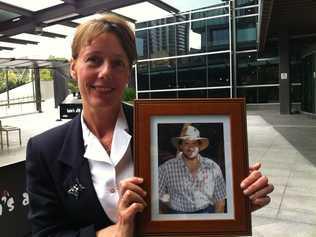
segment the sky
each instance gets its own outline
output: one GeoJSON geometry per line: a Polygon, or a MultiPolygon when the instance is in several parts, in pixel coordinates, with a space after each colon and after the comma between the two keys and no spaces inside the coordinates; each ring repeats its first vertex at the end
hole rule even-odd
{"type": "MultiPolygon", "coordinates": [[[[55,25],[43,29],[55,33],[61,33],[67,35],[66,39],[56,38],[52,38],[30,35],[32,34],[22,34],[14,36],[14,38],[38,41],[39,45],[22,45],[0,42],[0,46],[16,48],[13,50],[0,50],[0,57],[5,58],[11,57],[18,58],[46,59],[51,55],[57,57],[63,57],[70,60],[71,54],[71,43],[75,29],[73,28],[60,25],[55,25]]],[[[154,6],[147,2],[138,4],[134,6],[126,7],[113,11],[118,13],[140,21],[156,19],[168,15],[168,13],[154,6]],[[146,11],[141,10],[146,8],[146,11]]],[[[162,0],[165,2],[181,11],[185,11],[202,7],[213,5],[222,2],[221,0],[162,0]]],[[[28,10],[35,11],[62,3],[62,1],[58,0],[0,0],[13,5],[17,5],[28,10]]],[[[75,22],[80,23],[91,18],[92,17],[86,17],[80,20],[75,20],[75,22]]]]}

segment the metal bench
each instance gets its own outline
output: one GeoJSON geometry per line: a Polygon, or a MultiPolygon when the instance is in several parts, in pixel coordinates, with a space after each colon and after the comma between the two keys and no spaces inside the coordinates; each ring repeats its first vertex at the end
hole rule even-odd
{"type": "Polygon", "coordinates": [[[18,131],[19,133],[19,138],[20,146],[22,145],[21,140],[21,129],[17,127],[5,125],[2,125],[1,119],[0,121],[0,141],[1,149],[3,149],[3,136],[2,134],[3,132],[6,133],[6,143],[8,148],[9,146],[9,132],[18,131]]]}

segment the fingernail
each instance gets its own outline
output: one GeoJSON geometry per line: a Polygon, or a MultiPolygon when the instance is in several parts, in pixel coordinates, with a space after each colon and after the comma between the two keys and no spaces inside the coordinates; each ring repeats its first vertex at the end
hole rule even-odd
{"type": "Polygon", "coordinates": [[[146,190],[145,192],[144,190],[144,196],[148,195],[147,194],[146,190]]]}
{"type": "Polygon", "coordinates": [[[248,195],[249,191],[250,190],[246,189],[242,192],[246,195],[248,195]]]}
{"type": "Polygon", "coordinates": [[[143,178],[139,178],[137,179],[141,182],[143,182],[143,178]]]}

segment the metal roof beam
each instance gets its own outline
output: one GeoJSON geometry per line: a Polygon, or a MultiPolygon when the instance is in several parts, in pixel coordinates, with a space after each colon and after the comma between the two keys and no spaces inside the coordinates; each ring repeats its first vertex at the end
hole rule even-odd
{"type": "Polygon", "coordinates": [[[68,27],[76,28],[79,24],[75,22],[71,21],[62,21],[57,23],[68,27]]]}
{"type": "Polygon", "coordinates": [[[0,50],[13,50],[15,48],[9,47],[0,46],[0,50]]]}
{"type": "Polygon", "coordinates": [[[26,9],[22,8],[9,4],[2,2],[0,2],[0,9],[10,12],[16,13],[17,14],[23,16],[31,17],[33,14],[33,12],[26,9]]]}
{"type": "Polygon", "coordinates": [[[2,22],[0,26],[0,34],[1,34],[7,37],[15,35],[26,32],[33,32],[39,26],[47,26],[56,24],[58,22],[63,22],[67,21],[81,17],[93,14],[97,12],[102,12],[123,7],[142,2],[146,2],[143,0],[79,0],[75,1],[65,1],[65,3],[58,5],[34,12],[31,14],[24,12],[26,15],[21,16],[19,20],[14,22],[10,21],[2,22]]]}
{"type": "Polygon", "coordinates": [[[32,31],[34,32],[26,32],[33,35],[34,35],[46,37],[53,38],[66,38],[67,36],[65,35],[51,32],[43,31],[36,32],[32,31]]]}
{"type": "Polygon", "coordinates": [[[93,14],[97,12],[100,12],[107,11],[127,6],[143,2],[147,2],[143,0],[86,0],[78,2],[77,6],[78,8],[78,12],[82,14],[83,15],[88,15],[93,14]]]}
{"type": "Polygon", "coordinates": [[[162,9],[171,13],[179,13],[179,10],[164,2],[159,0],[148,0],[148,2],[162,9]]]}
{"type": "Polygon", "coordinates": [[[0,37],[0,41],[3,42],[18,44],[24,44],[22,45],[28,44],[32,44],[36,45],[39,43],[35,41],[25,40],[12,38],[4,37],[0,37]]]}

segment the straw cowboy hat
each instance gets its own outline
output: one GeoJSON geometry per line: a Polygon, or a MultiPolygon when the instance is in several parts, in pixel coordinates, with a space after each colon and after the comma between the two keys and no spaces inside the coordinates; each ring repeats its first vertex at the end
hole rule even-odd
{"type": "Polygon", "coordinates": [[[171,140],[173,145],[177,148],[178,148],[180,140],[187,140],[200,141],[199,144],[199,151],[201,151],[207,148],[209,144],[209,142],[208,138],[202,137],[200,137],[200,133],[198,129],[190,125],[184,125],[182,129],[181,133],[179,137],[175,137],[171,140]]]}

